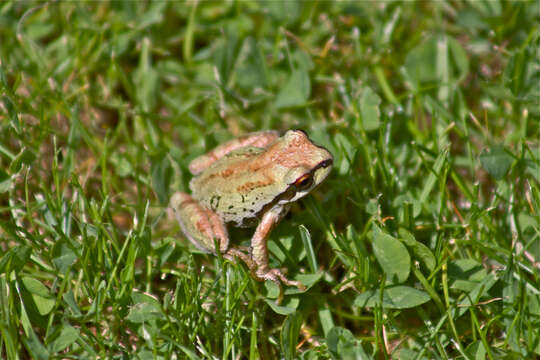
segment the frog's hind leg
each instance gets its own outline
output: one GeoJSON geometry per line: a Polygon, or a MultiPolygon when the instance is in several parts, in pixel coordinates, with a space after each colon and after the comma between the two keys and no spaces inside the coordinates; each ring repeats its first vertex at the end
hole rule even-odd
{"type": "Polygon", "coordinates": [[[189,195],[181,192],[176,192],[171,199],[171,207],[179,223],[184,234],[194,246],[207,253],[216,253],[215,248],[215,238],[219,245],[219,251],[225,254],[229,246],[229,236],[225,225],[216,213],[209,209],[203,206],[189,195]]]}

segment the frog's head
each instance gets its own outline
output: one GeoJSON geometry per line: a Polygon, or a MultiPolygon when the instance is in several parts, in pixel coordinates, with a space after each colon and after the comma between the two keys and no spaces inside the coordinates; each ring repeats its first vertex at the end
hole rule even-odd
{"type": "Polygon", "coordinates": [[[322,182],[327,177],[331,170],[333,162],[333,157],[331,153],[323,147],[316,145],[307,137],[306,133],[300,130],[290,130],[282,137],[284,146],[287,150],[287,155],[282,158],[283,164],[289,169],[285,174],[284,181],[288,187],[280,203],[288,203],[293,202],[305,196],[314,188],[322,182]]]}

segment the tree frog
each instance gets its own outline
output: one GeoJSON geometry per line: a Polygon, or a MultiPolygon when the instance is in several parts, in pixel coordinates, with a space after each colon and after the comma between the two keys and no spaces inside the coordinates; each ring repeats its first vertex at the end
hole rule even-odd
{"type": "Polygon", "coordinates": [[[252,133],[232,140],[217,147],[208,153],[196,158],[190,163],[189,168],[194,176],[190,183],[191,195],[179,191],[171,197],[171,206],[185,236],[198,248],[206,252],[215,254],[218,250],[224,257],[233,260],[234,256],[242,259],[247,265],[256,280],[272,280],[281,288],[280,281],[287,285],[305,289],[302,283],[287,279],[279,269],[270,269],[268,261],[267,239],[272,229],[289,210],[290,204],[305,196],[326,178],[331,170],[333,162],[332,154],[326,149],[311,142],[306,133],[300,130],[290,130],[280,137],[278,131],[264,131],[252,133]],[[245,250],[239,247],[230,245],[226,224],[238,227],[256,226],[249,249],[245,250]]]}

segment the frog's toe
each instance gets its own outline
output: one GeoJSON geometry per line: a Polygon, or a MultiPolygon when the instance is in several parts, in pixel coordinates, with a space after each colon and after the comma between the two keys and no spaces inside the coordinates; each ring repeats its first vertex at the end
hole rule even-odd
{"type": "Polygon", "coordinates": [[[293,280],[290,280],[287,278],[279,271],[279,273],[278,275],[281,281],[288,286],[293,286],[298,288],[299,290],[304,291],[306,290],[306,287],[301,282],[293,280]]]}
{"type": "Polygon", "coordinates": [[[272,269],[268,270],[257,270],[256,273],[256,277],[262,280],[269,280],[274,282],[280,285],[280,278],[276,271],[277,270],[278,274],[280,271],[276,269],[272,269]]]}
{"type": "Polygon", "coordinates": [[[270,280],[280,285],[279,281],[280,282],[288,286],[292,286],[296,287],[302,291],[306,290],[306,288],[301,282],[293,280],[289,280],[282,272],[281,270],[277,269],[271,269],[263,273],[258,272],[257,275],[260,278],[266,280],[270,280]]]}

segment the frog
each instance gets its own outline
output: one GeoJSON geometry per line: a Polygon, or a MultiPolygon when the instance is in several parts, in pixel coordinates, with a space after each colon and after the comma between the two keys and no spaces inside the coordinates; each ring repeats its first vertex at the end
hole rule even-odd
{"type": "Polygon", "coordinates": [[[251,133],[233,139],[218,146],[209,152],[193,159],[189,165],[189,170],[193,175],[189,185],[192,194],[177,191],[171,198],[170,205],[184,235],[195,247],[206,253],[219,254],[225,258],[234,261],[237,257],[246,264],[255,279],[261,281],[269,280],[277,284],[282,298],[282,283],[288,286],[294,286],[301,290],[306,290],[301,282],[288,279],[280,269],[270,268],[267,241],[272,230],[288,212],[292,204],[308,194],[328,177],[333,165],[333,156],[327,149],[312,142],[303,130],[288,130],[282,137],[275,129],[251,133]],[[227,225],[238,227],[255,227],[249,248],[232,245],[228,234],[227,225]]]}

